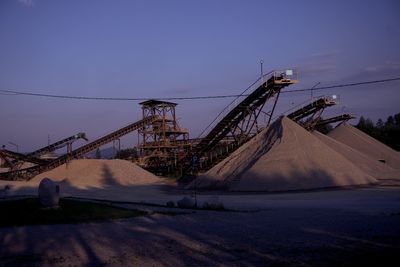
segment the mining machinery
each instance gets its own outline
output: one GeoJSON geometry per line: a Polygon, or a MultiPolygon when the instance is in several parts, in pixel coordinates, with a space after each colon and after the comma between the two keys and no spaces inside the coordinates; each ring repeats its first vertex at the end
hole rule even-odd
{"type": "Polygon", "coordinates": [[[268,118],[267,126],[269,125],[278,100],[281,89],[298,82],[296,78],[297,74],[292,70],[287,70],[283,71],[273,71],[267,74],[263,75],[230,104],[219,116],[222,119],[215,119],[215,124],[200,141],[182,160],[184,173],[193,173],[194,166],[203,170],[207,170],[229,155],[236,149],[246,142],[252,137],[259,132],[261,128],[258,121],[259,115],[265,107],[267,102],[271,102],[271,107],[269,111],[264,113],[268,118]],[[223,142],[227,137],[232,141],[224,145],[223,142]],[[199,166],[194,162],[198,160],[199,166]],[[250,89],[254,89],[249,93],[250,89]]]}
{"type": "Polygon", "coordinates": [[[138,121],[115,131],[91,142],[53,160],[44,164],[40,164],[32,167],[0,173],[0,178],[6,180],[25,179],[29,179],[33,177],[42,172],[50,170],[55,168],[67,162],[72,159],[78,158],[83,156],[89,152],[94,150],[121,137],[138,129],[144,127],[144,125],[151,123],[159,118],[157,116],[150,116],[146,118],[138,121]]]}
{"type": "Polygon", "coordinates": [[[49,153],[64,147],[67,146],[67,153],[70,153],[72,150],[72,143],[80,139],[82,139],[86,141],[90,141],[87,138],[85,133],[81,132],[76,134],[62,140],[56,142],[44,147],[27,154],[28,157],[39,157],[47,153],[49,153]]]}
{"type": "Polygon", "coordinates": [[[29,168],[0,173],[0,179],[29,179],[40,173],[57,167],[72,159],[81,157],[90,152],[131,132],[138,130],[139,138],[142,137],[142,145],[138,148],[144,153],[147,164],[152,165],[152,157],[162,161],[164,155],[169,155],[168,164],[171,164],[171,152],[174,152],[174,163],[185,173],[194,171],[194,159],[199,159],[202,170],[207,170],[213,166],[258,133],[262,128],[259,122],[259,117],[262,112],[265,116],[266,126],[270,124],[281,90],[286,87],[298,82],[296,78],[297,73],[292,70],[283,71],[273,71],[262,76],[249,87],[223,110],[204,132],[206,136],[193,139],[189,139],[187,130],[178,126],[175,117],[175,103],[153,100],[142,102],[143,118],[138,121],[67,153],[49,162],[41,163],[29,168]],[[163,116],[172,111],[173,117],[163,116]],[[267,112],[263,111],[269,106],[267,112]]]}
{"type": "Polygon", "coordinates": [[[148,124],[146,124],[141,128],[138,129],[138,145],[139,155],[137,164],[142,167],[159,174],[167,174],[175,169],[178,157],[185,154],[193,142],[189,142],[189,133],[188,129],[180,127],[176,118],[176,109],[177,103],[157,100],[152,99],[139,103],[141,106],[143,119],[153,116],[157,116],[157,119],[148,124]]]}
{"type": "Polygon", "coordinates": [[[43,155],[54,151],[63,147],[67,146],[67,153],[72,152],[72,143],[80,139],[88,140],[85,134],[81,132],[76,134],[48,145],[32,152],[25,154],[20,153],[4,149],[0,150],[0,156],[11,170],[15,170],[21,168],[24,163],[28,163],[38,165],[44,165],[50,161],[45,159],[39,158],[43,155]]]}
{"type": "Polygon", "coordinates": [[[296,122],[306,129],[310,131],[314,129],[317,123],[320,119],[323,112],[327,107],[333,106],[337,104],[336,96],[328,97],[324,96],[306,105],[287,115],[287,117],[296,122]]]}
{"type": "Polygon", "coordinates": [[[335,122],[343,123],[351,119],[355,118],[355,116],[347,113],[345,113],[343,114],[329,118],[325,119],[321,119],[316,122],[316,127],[332,123],[337,123],[335,122]]]}

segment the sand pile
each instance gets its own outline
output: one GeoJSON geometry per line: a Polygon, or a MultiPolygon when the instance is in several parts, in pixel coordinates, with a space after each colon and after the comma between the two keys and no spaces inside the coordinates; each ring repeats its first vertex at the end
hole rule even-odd
{"type": "Polygon", "coordinates": [[[56,181],[67,183],[72,186],[78,188],[103,188],[104,186],[117,185],[141,185],[158,183],[162,181],[162,179],[143,169],[131,162],[123,160],[108,160],[86,159],[80,159],[78,160],[73,160],[67,164],[62,165],[50,171],[38,175],[29,182],[34,183],[39,183],[42,178],[49,177],[56,181]]]}
{"type": "Polygon", "coordinates": [[[394,150],[375,139],[366,134],[352,126],[344,123],[340,125],[330,132],[328,136],[351,147],[356,150],[357,150],[376,161],[385,161],[386,164],[393,168],[400,170],[400,153],[394,150]]]}
{"type": "Polygon", "coordinates": [[[377,179],[400,179],[400,171],[392,168],[386,164],[379,161],[373,159],[353,148],[319,132],[316,131],[312,133],[315,136],[331,148],[349,160],[363,171],[369,174],[377,179]]]}
{"type": "Polygon", "coordinates": [[[335,151],[297,124],[286,117],[282,117],[247,143],[237,150],[230,156],[191,183],[188,188],[218,189],[223,188],[234,191],[274,191],[301,190],[342,186],[357,185],[375,183],[376,179],[365,173],[340,154],[335,151]]]}

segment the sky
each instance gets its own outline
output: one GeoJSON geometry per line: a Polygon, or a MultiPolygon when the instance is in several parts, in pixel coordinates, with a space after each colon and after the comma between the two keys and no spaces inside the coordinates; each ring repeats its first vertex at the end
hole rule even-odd
{"type": "MultiPolygon", "coordinates": [[[[259,77],[261,59],[264,71],[295,68],[300,82],[288,89],[292,90],[313,87],[317,82],[321,86],[400,77],[400,2],[395,0],[291,1],[223,0],[185,1],[171,0],[125,1],[1,0],[0,5],[0,89],[47,94],[96,97],[157,98],[238,94],[259,77]]],[[[20,151],[28,152],[46,145],[49,137],[53,142],[79,132],[85,132],[91,140],[118,129],[141,118],[140,101],[104,101],[59,99],[7,94],[0,92],[0,144],[12,150],[16,149],[10,142],[18,145],[20,151]]],[[[326,111],[326,116],[347,112],[377,120],[400,112],[400,81],[314,92],[314,96],[337,94],[341,102],[337,106],[326,111]]],[[[181,127],[189,128],[191,137],[197,137],[232,99],[209,99],[205,100],[178,100],[177,115],[181,127]]],[[[310,92],[281,94],[275,116],[311,99],[310,92]]],[[[137,137],[135,133],[123,138],[123,148],[136,145],[137,137]]]]}

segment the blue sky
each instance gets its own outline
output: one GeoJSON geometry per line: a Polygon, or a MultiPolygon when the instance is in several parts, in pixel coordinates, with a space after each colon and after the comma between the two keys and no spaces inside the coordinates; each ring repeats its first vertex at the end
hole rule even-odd
{"type": "MultiPolygon", "coordinates": [[[[119,1],[5,0],[0,2],[0,89],[53,94],[103,97],[142,97],[146,98],[233,94],[239,93],[258,77],[260,70],[259,61],[264,59],[264,71],[294,67],[298,70],[300,83],[291,89],[309,88],[318,82],[323,86],[343,83],[385,78],[400,77],[400,1],[234,1],[119,1]]],[[[22,151],[28,151],[46,144],[48,133],[53,141],[84,130],[91,140],[139,119],[141,114],[138,102],[108,102],[39,98],[0,94],[0,144],[17,143],[22,151]]],[[[326,112],[334,114],[343,110],[370,117],[375,120],[399,112],[400,82],[330,90],[316,94],[339,94],[342,104],[326,112]]],[[[189,128],[192,137],[196,137],[231,99],[178,101],[177,111],[181,126],[189,128]]],[[[277,110],[278,114],[310,98],[310,93],[282,94],[277,110]]],[[[125,138],[124,146],[135,145],[137,138],[135,134],[125,138]]]]}

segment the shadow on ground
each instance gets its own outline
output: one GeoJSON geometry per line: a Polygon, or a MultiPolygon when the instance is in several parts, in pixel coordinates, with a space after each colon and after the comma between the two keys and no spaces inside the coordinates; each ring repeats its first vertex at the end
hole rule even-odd
{"type": "Polygon", "coordinates": [[[254,213],[228,213],[206,212],[187,215],[174,216],[156,215],[112,222],[69,225],[35,226],[0,229],[0,265],[6,266],[24,264],[35,265],[131,265],[140,264],[174,266],[198,265],[202,266],[233,265],[310,266],[393,266],[400,250],[400,231],[398,226],[400,222],[400,214],[388,214],[380,216],[370,216],[336,211],[297,209],[282,209],[278,211],[266,211],[254,213]]]}
{"type": "MultiPolygon", "coordinates": [[[[393,266],[400,250],[400,212],[376,214],[369,215],[361,212],[339,209],[313,208],[299,206],[278,208],[255,212],[227,212],[205,211],[182,215],[172,216],[158,214],[110,222],[66,225],[47,225],[10,228],[0,228],[0,266],[27,265],[32,266],[57,265],[148,265],[183,266],[191,265],[210,266],[224,265],[275,266],[393,266]]],[[[109,170],[105,168],[103,178],[104,185],[100,188],[91,187],[82,189],[76,187],[66,181],[62,182],[62,189],[72,195],[93,198],[128,197],[138,200],[151,198],[151,194],[160,194],[160,187],[155,185],[125,186],[118,183],[109,170]]],[[[354,205],[351,199],[340,205],[354,205]]],[[[171,195],[165,194],[165,199],[170,199],[171,195]]],[[[20,188],[22,193],[27,188],[20,188]]]]}

